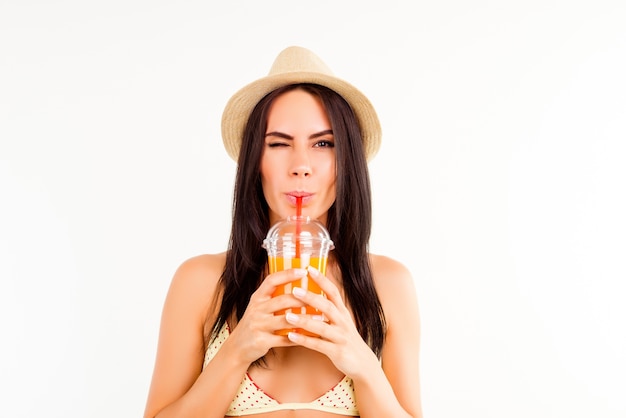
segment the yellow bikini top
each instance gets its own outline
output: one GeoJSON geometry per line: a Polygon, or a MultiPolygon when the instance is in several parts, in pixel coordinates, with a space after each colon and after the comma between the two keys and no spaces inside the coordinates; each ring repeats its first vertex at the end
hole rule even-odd
{"type": "MultiPolygon", "coordinates": [[[[354,388],[352,380],[346,376],[336,385],[317,399],[309,403],[280,403],[267,394],[255,384],[247,372],[235,396],[229,407],[226,416],[243,416],[283,410],[313,410],[348,416],[359,416],[359,412],[356,406],[354,388]]],[[[228,326],[225,324],[221,329],[216,338],[213,339],[205,354],[203,370],[221,347],[230,334],[228,326]]]]}

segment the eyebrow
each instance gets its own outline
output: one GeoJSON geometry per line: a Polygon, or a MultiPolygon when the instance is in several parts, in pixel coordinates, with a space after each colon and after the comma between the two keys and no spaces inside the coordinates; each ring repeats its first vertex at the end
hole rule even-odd
{"type": "MultiPolygon", "coordinates": [[[[293,136],[277,131],[273,131],[265,134],[265,137],[268,137],[273,136],[278,137],[289,140],[293,140],[293,136]]],[[[322,131],[313,134],[309,136],[309,139],[313,139],[326,135],[331,134],[331,136],[334,132],[330,129],[322,131]]]]}

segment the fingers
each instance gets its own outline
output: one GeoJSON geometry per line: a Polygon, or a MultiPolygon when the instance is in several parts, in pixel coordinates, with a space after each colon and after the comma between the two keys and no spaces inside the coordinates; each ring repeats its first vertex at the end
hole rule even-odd
{"type": "Polygon", "coordinates": [[[252,298],[265,300],[272,297],[272,295],[277,287],[302,278],[306,276],[308,272],[306,269],[295,268],[276,272],[268,275],[263,281],[257,290],[253,294],[252,298]]]}
{"type": "Polygon", "coordinates": [[[278,295],[280,296],[273,297],[265,302],[264,306],[264,310],[270,313],[280,312],[286,309],[293,308],[300,308],[306,305],[304,302],[296,298],[291,294],[278,295]]]}
{"type": "Polygon", "coordinates": [[[292,290],[293,296],[305,304],[310,306],[325,314],[327,319],[336,324],[343,323],[342,318],[349,318],[349,312],[345,305],[336,286],[332,282],[313,267],[309,267],[309,272],[312,278],[324,292],[325,296],[315,293],[306,290],[295,286],[292,290]]]}
{"type": "Polygon", "coordinates": [[[337,313],[337,309],[332,301],[331,301],[322,295],[305,290],[299,287],[294,287],[292,290],[293,297],[304,305],[310,306],[314,308],[319,312],[323,313],[326,317],[326,319],[336,322],[338,321],[337,313]]]}
{"type": "MultiPolygon", "coordinates": [[[[341,336],[331,336],[328,330],[322,327],[329,326],[323,322],[305,318],[308,322],[302,326],[294,327],[285,316],[285,311],[291,308],[298,309],[308,305],[324,313],[319,318],[325,318],[338,325],[345,323],[344,317],[350,319],[347,309],[336,286],[315,268],[311,267],[307,269],[294,268],[269,274],[253,295],[247,310],[258,322],[253,328],[271,332],[282,329],[304,328],[315,334],[334,339],[341,336]],[[305,290],[299,287],[294,287],[290,293],[274,296],[277,289],[286,284],[303,278],[308,274],[319,286],[325,296],[305,290]]],[[[289,345],[294,343],[283,336],[289,345]]],[[[288,315],[292,320],[294,316],[288,315]]]]}
{"type": "Polygon", "coordinates": [[[295,327],[313,334],[317,336],[311,336],[301,331],[289,332],[287,338],[290,342],[324,354],[330,358],[334,363],[337,358],[337,356],[346,345],[348,341],[345,331],[340,328],[323,321],[322,316],[313,316],[289,314],[284,317],[291,327],[295,327]]]}
{"type": "Polygon", "coordinates": [[[319,352],[327,354],[331,351],[333,347],[333,343],[324,339],[317,337],[313,337],[307,336],[297,332],[289,332],[287,340],[291,342],[292,344],[296,344],[319,352]]]}
{"type": "Polygon", "coordinates": [[[324,315],[302,315],[292,313],[288,313],[284,316],[286,321],[292,329],[295,327],[300,328],[325,339],[331,340],[336,339],[334,335],[336,332],[328,324],[324,315]]]}
{"type": "Polygon", "coordinates": [[[261,286],[271,287],[273,288],[307,276],[308,272],[306,269],[297,268],[293,268],[276,272],[271,274],[266,277],[261,286]]]}
{"type": "Polygon", "coordinates": [[[340,303],[343,306],[343,301],[339,292],[338,288],[324,275],[318,270],[312,266],[308,266],[307,270],[312,279],[316,282],[326,295],[328,299],[336,304],[340,303]]]}

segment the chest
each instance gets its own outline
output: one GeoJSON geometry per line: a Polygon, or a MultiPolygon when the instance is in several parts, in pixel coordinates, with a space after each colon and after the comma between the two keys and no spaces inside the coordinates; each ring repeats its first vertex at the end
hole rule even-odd
{"type": "Polygon", "coordinates": [[[258,387],[271,397],[281,403],[298,402],[304,403],[313,401],[335,387],[345,377],[332,363],[326,356],[302,347],[288,347],[272,350],[266,357],[265,365],[251,366],[248,372],[250,378],[254,383],[258,387]]]}

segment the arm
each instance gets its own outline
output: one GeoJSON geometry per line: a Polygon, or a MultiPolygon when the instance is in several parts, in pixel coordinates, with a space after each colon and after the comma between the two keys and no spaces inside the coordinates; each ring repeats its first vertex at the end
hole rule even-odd
{"type": "Polygon", "coordinates": [[[410,273],[401,263],[385,257],[377,257],[377,261],[373,263],[377,289],[386,317],[388,328],[382,355],[382,369],[392,391],[387,390],[382,375],[375,379],[370,376],[382,373],[380,367],[367,372],[365,379],[354,382],[359,398],[359,407],[369,412],[371,406],[373,413],[366,416],[422,417],[419,362],[420,350],[420,320],[416,290],[410,273]],[[377,407],[399,405],[398,413],[379,413],[377,407]],[[365,389],[367,396],[362,396],[363,390],[359,389],[365,389]],[[389,400],[383,400],[381,396],[386,396],[389,400]]]}
{"type": "Polygon", "coordinates": [[[212,360],[202,369],[204,354],[203,334],[205,318],[210,314],[212,319],[215,314],[211,309],[223,265],[223,256],[201,256],[184,262],[174,276],[164,306],[155,365],[144,418],[193,417],[211,418],[216,417],[223,418],[250,364],[265,354],[272,347],[291,345],[285,338],[274,334],[275,330],[287,327],[283,317],[274,316],[273,312],[295,305],[293,298],[289,295],[273,298],[271,296],[276,286],[292,281],[306,273],[293,270],[276,273],[267,277],[251,298],[245,314],[212,360]]]}
{"type": "Polygon", "coordinates": [[[225,344],[203,373],[202,366],[204,355],[203,333],[205,320],[215,293],[222,264],[219,256],[202,256],[188,260],[179,267],[172,280],[163,308],[156,360],[144,418],[160,417],[185,416],[223,417],[230,401],[236,390],[248,365],[236,362],[236,356],[229,356],[229,347],[225,344]]]}
{"type": "Polygon", "coordinates": [[[307,292],[302,296],[297,296],[305,303],[320,309],[329,318],[330,324],[307,318],[291,318],[304,328],[323,337],[313,338],[295,334],[289,336],[294,342],[323,353],[331,359],[337,368],[353,379],[359,410],[363,418],[370,417],[392,416],[397,418],[422,417],[420,396],[419,375],[419,316],[415,289],[409,272],[403,265],[391,259],[383,257],[376,257],[373,266],[377,289],[387,320],[388,330],[383,349],[382,367],[375,355],[359,335],[337,288],[327,278],[315,271],[311,271],[312,277],[327,294],[328,299],[307,292]]]}

